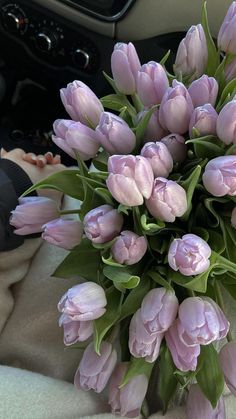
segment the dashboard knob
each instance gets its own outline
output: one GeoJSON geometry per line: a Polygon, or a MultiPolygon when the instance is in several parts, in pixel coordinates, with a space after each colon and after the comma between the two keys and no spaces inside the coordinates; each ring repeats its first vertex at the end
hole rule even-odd
{"type": "Polygon", "coordinates": [[[28,20],[25,15],[22,9],[16,6],[12,5],[8,5],[3,8],[3,12],[2,16],[3,24],[6,30],[13,33],[19,33],[23,34],[27,28],[28,20]]]}
{"type": "Polygon", "coordinates": [[[82,49],[78,48],[73,52],[73,59],[76,66],[81,69],[86,69],[89,64],[90,60],[90,56],[88,52],[82,49]]]}
{"type": "Polygon", "coordinates": [[[40,31],[42,32],[37,33],[35,38],[36,40],[36,44],[38,48],[39,49],[44,52],[50,52],[56,48],[58,44],[58,34],[50,31],[44,30],[40,31]]]}

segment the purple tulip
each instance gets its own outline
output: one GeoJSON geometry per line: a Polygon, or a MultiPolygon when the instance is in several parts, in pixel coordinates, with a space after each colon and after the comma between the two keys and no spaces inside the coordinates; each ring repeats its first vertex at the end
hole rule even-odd
{"type": "Polygon", "coordinates": [[[196,235],[192,234],[185,234],[182,238],[174,239],[171,244],[169,249],[168,256],[168,262],[171,268],[176,271],[180,271],[185,276],[197,275],[204,272],[209,268],[210,264],[209,259],[211,255],[211,249],[206,241],[196,235]]]}
{"type": "Polygon", "coordinates": [[[117,237],[115,242],[112,247],[111,250],[112,255],[115,261],[119,263],[128,265],[132,265],[140,261],[146,252],[147,250],[147,242],[144,236],[139,236],[133,232],[127,230],[121,232],[120,236],[117,237]]]}
{"type": "Polygon", "coordinates": [[[75,152],[68,144],[66,140],[66,135],[70,127],[74,125],[76,121],[61,119],[56,119],[53,124],[53,128],[55,135],[52,135],[52,140],[56,145],[73,158],[76,159],[75,152]]]}
{"type": "Polygon", "coordinates": [[[78,221],[66,219],[58,218],[47,223],[42,226],[43,229],[42,238],[51,244],[61,247],[65,249],[72,249],[80,243],[82,238],[83,230],[82,223],[78,221]]]}
{"type": "Polygon", "coordinates": [[[175,62],[174,67],[175,74],[178,76],[191,76],[192,78],[196,78],[202,75],[204,71],[207,64],[208,58],[208,51],[206,39],[205,35],[204,30],[201,24],[196,25],[198,26],[191,26],[187,33],[185,38],[181,41],[178,48],[175,62]]]}
{"type": "Polygon", "coordinates": [[[206,166],[204,173],[202,177],[203,183],[207,191],[214,196],[223,196],[227,195],[234,196],[236,195],[236,155],[230,155],[218,157],[209,161],[206,166]]]}
{"type": "Polygon", "coordinates": [[[152,333],[148,331],[143,322],[141,314],[141,309],[139,309],[133,316],[130,323],[129,332],[129,349],[131,354],[136,358],[145,358],[145,361],[151,363],[155,361],[159,356],[160,348],[161,343],[165,333],[152,333]]]}
{"type": "Polygon", "coordinates": [[[192,384],[190,388],[187,400],[186,411],[187,419],[226,419],[226,416],[224,402],[223,396],[218,400],[216,408],[214,410],[209,400],[205,397],[201,391],[199,386],[196,384],[192,384]]]}
{"type": "Polygon", "coordinates": [[[186,212],[187,208],[187,199],[185,190],[179,185],[174,181],[169,180],[159,177],[154,180],[152,193],[149,199],[146,199],[145,202],[147,208],[152,216],[160,220],[168,222],[174,222],[176,217],[180,217],[186,212]]]}
{"type": "Polygon", "coordinates": [[[121,415],[122,417],[135,418],[139,415],[143,401],[145,397],[147,391],[148,385],[148,380],[146,375],[142,374],[132,377],[126,385],[120,388],[120,385],[126,372],[128,367],[128,363],[120,363],[116,368],[112,376],[111,381],[109,387],[109,404],[111,405],[112,413],[116,415],[121,415]]]}
{"type": "Polygon", "coordinates": [[[136,82],[138,71],[140,70],[141,66],[136,50],[133,44],[130,41],[128,44],[122,43],[117,43],[114,48],[111,58],[111,67],[114,80],[117,87],[119,91],[127,95],[134,94],[136,90],[136,82]]]}
{"type": "Polygon", "coordinates": [[[106,311],[105,306],[107,305],[107,301],[105,293],[102,287],[97,284],[93,282],[85,282],[72,287],[64,294],[58,304],[58,311],[68,316],[68,320],[70,319],[73,321],[88,321],[96,319],[102,316],[106,311]]]}
{"type": "Polygon", "coordinates": [[[173,361],[175,365],[179,370],[184,371],[195,371],[197,367],[197,360],[200,353],[200,345],[198,344],[193,346],[189,346],[184,343],[180,338],[178,332],[178,320],[176,320],[168,330],[165,334],[165,339],[168,347],[171,353],[173,361]]]}
{"type": "Polygon", "coordinates": [[[144,157],[147,158],[150,163],[152,167],[153,171],[155,177],[161,176],[162,177],[168,177],[171,172],[173,168],[173,160],[171,155],[167,147],[163,143],[159,141],[155,142],[149,142],[144,145],[142,149],[140,154],[144,157]]]}
{"type": "Polygon", "coordinates": [[[111,206],[106,204],[93,209],[88,212],[84,218],[84,232],[88,239],[95,243],[104,243],[110,241],[120,233],[123,223],[123,216],[115,209],[111,206]]]}
{"type": "Polygon", "coordinates": [[[142,302],[141,309],[141,318],[146,330],[151,334],[156,333],[162,333],[166,331],[171,325],[174,321],[176,317],[178,310],[178,300],[174,293],[162,287],[153,289],[147,293],[142,302]]]}
{"type": "Polygon", "coordinates": [[[186,146],[184,137],[178,134],[173,133],[161,138],[161,143],[165,144],[169,151],[172,157],[174,163],[179,162],[177,163],[181,163],[186,160],[187,154],[187,144],[186,146]]]}
{"type": "Polygon", "coordinates": [[[126,122],[121,118],[116,115],[109,112],[102,112],[99,124],[96,129],[97,138],[100,142],[105,150],[110,154],[126,154],[131,152],[134,148],[136,143],[136,139],[135,135],[126,122]]]}
{"type": "Polygon", "coordinates": [[[59,212],[57,207],[57,203],[53,200],[49,198],[43,197],[24,197],[19,199],[19,204],[11,213],[10,224],[15,227],[14,233],[20,235],[26,235],[39,232],[43,230],[42,226],[49,221],[59,217],[59,212]]]}
{"type": "Polygon", "coordinates": [[[86,391],[93,389],[97,393],[103,391],[113,371],[116,364],[117,358],[117,354],[115,349],[113,349],[111,343],[103,341],[100,348],[100,356],[95,351],[93,342],[88,345],[84,352],[78,368],[75,375],[74,382],[76,388],[86,391]]]}
{"type": "Polygon", "coordinates": [[[232,100],[225,105],[220,112],[217,121],[217,134],[220,139],[226,144],[228,145],[232,143],[236,144],[236,100],[232,100]]]}
{"type": "Polygon", "coordinates": [[[219,49],[224,52],[232,54],[236,54],[236,40],[235,36],[236,26],[236,2],[234,1],[233,1],[227,12],[219,31],[217,41],[219,49]]]}
{"type": "Polygon", "coordinates": [[[190,118],[193,111],[193,106],[191,98],[185,86],[181,83],[176,80],[174,80],[172,84],[173,87],[169,87],[163,97],[161,102],[159,116],[160,122],[164,129],[174,133],[183,134],[187,132],[189,127],[190,118]]]}
{"type": "Polygon", "coordinates": [[[93,322],[91,321],[87,321],[71,320],[71,316],[70,316],[66,314],[62,314],[59,319],[59,326],[63,326],[64,332],[64,344],[67,346],[74,344],[77,342],[82,342],[87,340],[93,333],[93,322]]]}
{"type": "Polygon", "coordinates": [[[236,397],[236,365],[235,361],[236,357],[236,341],[232,341],[223,346],[223,347],[220,352],[219,356],[220,362],[221,367],[224,374],[225,379],[226,383],[232,394],[236,397]]]}
{"type": "Polygon", "coordinates": [[[232,212],[231,215],[231,224],[233,228],[236,228],[236,207],[235,207],[232,212]]]}
{"type": "Polygon", "coordinates": [[[216,124],[218,116],[217,112],[215,110],[212,105],[208,103],[202,106],[198,107],[195,108],[193,112],[190,121],[189,128],[189,132],[190,138],[192,135],[192,131],[194,127],[198,132],[200,136],[211,135],[215,135],[216,133],[216,124]]]}
{"type": "Polygon", "coordinates": [[[68,84],[66,88],[61,88],[60,93],[62,102],[66,110],[70,116],[74,121],[78,121],[85,125],[89,125],[91,124],[96,127],[99,122],[100,116],[104,109],[100,101],[91,89],[85,84],[81,81],[75,81],[68,84]]]}
{"type": "Polygon", "coordinates": [[[202,75],[199,79],[193,81],[190,85],[188,89],[188,91],[192,100],[194,107],[202,106],[206,104],[206,103],[210,103],[214,108],[216,102],[218,91],[218,84],[215,78],[214,77],[210,77],[206,75],[202,75]]]}
{"type": "MultiPolygon", "coordinates": [[[[156,141],[160,140],[163,136],[167,135],[168,131],[164,130],[160,123],[159,118],[159,109],[156,109],[152,114],[147,125],[143,138],[143,143],[150,141],[156,141]]],[[[148,111],[146,110],[140,112],[137,116],[138,116],[138,122],[143,118],[148,111]]]]}
{"type": "Polygon", "coordinates": [[[214,341],[225,338],[229,329],[229,323],[220,307],[211,298],[205,297],[188,297],[179,305],[179,312],[178,333],[180,338],[186,345],[191,346],[198,344],[203,345],[207,345],[214,341]]]}
{"type": "Polygon", "coordinates": [[[225,66],[224,71],[225,78],[227,82],[228,82],[236,78],[236,59],[233,59],[230,63],[225,66]]]}
{"type": "Polygon", "coordinates": [[[165,92],[169,86],[168,78],[164,69],[162,65],[153,61],[151,61],[146,64],[142,65],[138,73],[137,78],[137,92],[144,106],[147,107],[160,103],[165,92]]]}
{"type": "Polygon", "coordinates": [[[107,181],[107,186],[113,197],[122,204],[129,206],[133,206],[142,205],[144,200],[143,198],[149,198],[151,194],[154,176],[151,165],[145,157],[129,155],[125,156],[115,155],[108,158],[108,167],[109,175],[107,181]]]}

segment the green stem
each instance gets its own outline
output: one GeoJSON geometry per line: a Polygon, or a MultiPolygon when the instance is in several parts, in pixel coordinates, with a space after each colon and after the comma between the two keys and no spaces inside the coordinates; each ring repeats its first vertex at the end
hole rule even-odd
{"type": "Polygon", "coordinates": [[[79,174],[76,175],[76,176],[88,184],[93,184],[95,186],[104,188],[105,186],[104,184],[98,181],[87,177],[79,174]]]}
{"type": "Polygon", "coordinates": [[[212,261],[212,265],[216,266],[215,267],[219,266],[220,268],[224,268],[227,270],[236,274],[236,264],[227,259],[213,251],[212,252],[212,258],[211,256],[212,261]]]}
{"type": "MultiPolygon", "coordinates": [[[[221,291],[220,286],[219,280],[216,280],[214,284],[214,287],[216,295],[217,302],[220,307],[225,314],[224,302],[221,291]]],[[[231,332],[229,328],[229,331],[227,335],[227,338],[228,342],[232,341],[234,340],[231,332]]]]}
{"type": "Polygon", "coordinates": [[[132,100],[134,105],[137,112],[139,112],[143,110],[143,105],[141,101],[140,100],[140,99],[136,93],[135,92],[132,96],[132,100]]]}
{"type": "Polygon", "coordinates": [[[73,210],[63,210],[59,212],[61,216],[62,215],[73,214],[78,214],[80,213],[80,209],[75,209],[73,210]]]}

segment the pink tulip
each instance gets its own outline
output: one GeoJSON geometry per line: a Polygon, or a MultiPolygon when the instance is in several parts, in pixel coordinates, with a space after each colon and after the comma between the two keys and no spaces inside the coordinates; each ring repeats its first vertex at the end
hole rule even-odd
{"type": "Polygon", "coordinates": [[[180,338],[178,332],[178,320],[176,320],[168,330],[165,334],[165,339],[168,347],[171,353],[173,361],[176,367],[177,368],[182,371],[195,371],[197,367],[197,363],[198,357],[200,353],[200,345],[198,344],[191,346],[186,345],[180,338]]]}
{"type": "Polygon", "coordinates": [[[191,346],[198,344],[203,345],[207,345],[214,341],[222,339],[227,335],[229,328],[229,323],[220,307],[210,298],[206,297],[188,297],[179,305],[179,312],[178,333],[180,338],[186,345],[191,346]]]}
{"type": "Polygon", "coordinates": [[[210,160],[205,167],[205,170],[202,178],[204,186],[208,192],[214,196],[223,196],[227,195],[234,196],[236,195],[236,155],[226,155],[210,160]]]}
{"type": "Polygon", "coordinates": [[[145,358],[145,361],[152,363],[157,359],[159,355],[160,347],[164,334],[165,333],[153,333],[148,331],[143,322],[141,314],[141,309],[139,309],[133,316],[130,323],[129,332],[129,349],[131,354],[136,358],[145,358]]]}
{"type": "Polygon", "coordinates": [[[232,143],[235,144],[236,142],[236,100],[232,100],[225,105],[220,112],[217,121],[217,134],[220,139],[226,144],[228,145],[232,143]]]}
{"type": "Polygon", "coordinates": [[[219,49],[224,52],[232,54],[236,54],[236,41],[235,37],[236,25],[236,2],[234,1],[233,1],[227,12],[219,31],[217,41],[219,49]]]}
{"type": "Polygon", "coordinates": [[[236,365],[235,361],[236,355],[236,341],[231,341],[224,345],[220,352],[219,356],[220,362],[221,367],[224,374],[225,379],[226,383],[232,394],[236,397],[236,365]]]}
{"type": "Polygon", "coordinates": [[[174,321],[176,317],[178,309],[178,300],[174,293],[165,289],[164,287],[153,289],[147,293],[142,302],[141,309],[141,318],[144,325],[149,334],[158,333],[162,333],[166,331],[171,325],[174,321]]]}
{"type": "Polygon", "coordinates": [[[147,208],[152,216],[160,220],[168,222],[174,222],[176,217],[180,217],[186,212],[187,208],[187,199],[185,190],[179,185],[174,181],[169,180],[159,177],[154,180],[152,193],[149,199],[146,199],[145,202],[147,208]]]}
{"type": "Polygon", "coordinates": [[[150,163],[152,167],[153,171],[155,177],[161,176],[162,177],[168,177],[171,172],[173,168],[173,160],[171,155],[167,147],[163,143],[159,141],[155,142],[149,142],[145,144],[141,150],[140,154],[144,157],[147,158],[150,163]]]}
{"type": "Polygon", "coordinates": [[[70,316],[66,314],[62,314],[59,319],[59,326],[63,326],[64,332],[64,344],[67,346],[74,344],[77,342],[82,342],[87,340],[93,333],[93,325],[92,321],[86,321],[72,320],[70,316]]]}
{"type": "Polygon", "coordinates": [[[70,319],[73,321],[88,321],[96,319],[102,316],[106,311],[105,306],[107,305],[107,301],[105,293],[102,287],[97,284],[93,282],[87,282],[74,286],[67,291],[62,297],[58,304],[58,311],[68,316],[68,320],[70,319]]]}
{"type": "Polygon", "coordinates": [[[193,384],[190,388],[188,396],[187,401],[186,409],[187,419],[226,419],[226,416],[224,402],[223,396],[219,398],[216,408],[214,410],[210,402],[203,394],[200,388],[197,384],[193,384]]]}
{"type": "Polygon", "coordinates": [[[193,81],[190,85],[188,89],[188,91],[192,100],[194,107],[202,106],[208,103],[209,103],[214,107],[216,102],[218,91],[218,84],[215,78],[214,77],[210,77],[206,75],[202,75],[199,79],[193,81]]]}
{"type": "Polygon", "coordinates": [[[123,218],[121,214],[115,209],[111,206],[105,204],[93,209],[86,214],[84,218],[84,232],[88,239],[95,243],[104,243],[110,241],[120,233],[123,223],[123,218]]]}
{"type": "Polygon", "coordinates": [[[61,247],[65,249],[72,249],[76,246],[80,244],[82,238],[83,230],[82,223],[78,221],[66,219],[58,218],[47,223],[42,226],[43,229],[42,238],[51,244],[61,247]]]}
{"type": "Polygon", "coordinates": [[[196,25],[198,26],[191,26],[187,33],[185,38],[180,42],[177,52],[174,68],[175,73],[179,76],[190,76],[196,78],[202,75],[206,67],[208,59],[208,51],[206,39],[205,35],[204,30],[201,24],[196,25]]]}
{"type": "Polygon", "coordinates": [[[165,144],[169,151],[172,157],[174,163],[179,162],[177,163],[181,163],[186,160],[187,154],[187,146],[186,146],[184,137],[178,134],[173,133],[161,138],[161,143],[165,144]]]}
{"type": "Polygon", "coordinates": [[[160,107],[160,111],[159,116],[160,122],[164,129],[174,133],[183,134],[187,132],[189,127],[190,118],[193,111],[193,104],[187,89],[184,85],[176,80],[174,80],[172,84],[173,87],[168,88],[162,99],[160,107]]]}
{"type": "Polygon", "coordinates": [[[108,167],[109,175],[107,181],[107,186],[113,197],[122,204],[130,206],[142,205],[144,200],[143,198],[149,198],[151,194],[154,176],[151,165],[145,157],[129,155],[125,156],[115,155],[108,158],[108,167]]]}
{"type": "Polygon", "coordinates": [[[225,78],[227,82],[228,82],[236,78],[236,59],[233,59],[230,63],[225,66],[224,71],[225,78]]]}
{"type": "Polygon", "coordinates": [[[100,142],[105,150],[110,154],[125,154],[130,153],[134,149],[136,142],[136,138],[133,132],[129,127],[127,123],[121,118],[116,115],[109,112],[103,112],[100,119],[99,124],[96,129],[97,138],[100,142]]]}
{"type": "Polygon", "coordinates": [[[85,350],[75,375],[74,382],[77,389],[81,389],[87,391],[93,389],[97,393],[103,391],[113,371],[116,364],[117,358],[117,354],[115,349],[113,349],[111,343],[103,341],[100,348],[100,356],[95,351],[93,342],[89,344],[85,350]]]}
{"type": "Polygon", "coordinates": [[[114,48],[111,58],[111,67],[114,80],[119,91],[127,95],[134,94],[136,90],[136,81],[138,72],[141,66],[136,50],[133,44],[130,41],[128,44],[122,43],[117,43],[114,48]]]}
{"type": "Polygon", "coordinates": [[[131,231],[126,230],[121,232],[120,236],[117,237],[115,242],[112,246],[111,251],[113,258],[115,261],[121,264],[132,265],[140,261],[146,252],[147,250],[147,242],[144,236],[139,236],[131,231]]]}
{"type": "Polygon", "coordinates": [[[192,131],[194,127],[198,132],[200,136],[211,135],[215,135],[216,133],[216,124],[218,116],[217,112],[215,110],[212,106],[212,105],[208,103],[202,106],[196,107],[193,112],[190,121],[189,128],[189,132],[190,138],[192,135],[192,131]]]}
{"type": "Polygon", "coordinates": [[[162,65],[153,61],[151,61],[146,64],[142,65],[138,73],[137,78],[137,92],[144,106],[148,107],[160,103],[165,92],[169,86],[168,78],[164,69],[162,65]]]}
{"type": "Polygon", "coordinates": [[[43,230],[43,225],[49,221],[59,217],[59,212],[57,207],[57,203],[53,200],[49,198],[43,197],[24,197],[19,199],[19,204],[11,213],[10,224],[15,227],[14,233],[20,235],[25,235],[40,232],[43,230]]]}
{"type": "Polygon", "coordinates": [[[210,267],[210,263],[209,259],[211,255],[211,249],[206,241],[196,235],[192,234],[185,234],[182,238],[174,239],[171,244],[169,249],[168,256],[168,262],[171,268],[176,271],[180,271],[185,276],[197,275],[204,272],[210,267]]]}
{"type": "Polygon", "coordinates": [[[90,125],[91,122],[95,127],[99,122],[100,116],[104,109],[100,101],[90,88],[86,84],[81,81],[74,80],[76,81],[68,84],[66,88],[61,88],[60,93],[62,102],[66,110],[70,116],[74,121],[78,121],[86,125],[90,125]]]}
{"type": "Polygon", "coordinates": [[[66,153],[75,159],[76,158],[75,153],[75,151],[69,146],[67,141],[66,140],[66,135],[70,127],[74,125],[76,121],[61,119],[56,119],[53,124],[53,128],[55,135],[52,135],[52,141],[60,148],[66,153]]]}
{"type": "Polygon", "coordinates": [[[112,413],[116,415],[120,415],[124,417],[132,418],[136,418],[139,414],[141,409],[142,404],[146,394],[148,386],[148,380],[146,376],[142,374],[132,377],[126,385],[120,388],[120,384],[121,384],[128,367],[128,363],[120,363],[116,368],[112,376],[109,388],[109,404],[111,405],[112,413]]]}

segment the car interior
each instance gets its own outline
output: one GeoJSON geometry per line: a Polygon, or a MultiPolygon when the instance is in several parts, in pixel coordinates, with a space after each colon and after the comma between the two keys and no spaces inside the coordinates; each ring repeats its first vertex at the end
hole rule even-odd
{"type": "MultiPolygon", "coordinates": [[[[0,125],[1,145],[8,150],[17,147],[37,153],[49,151],[56,153],[57,149],[50,139],[50,133],[53,121],[58,118],[68,118],[60,100],[59,89],[76,79],[85,82],[100,97],[110,93],[110,88],[103,75],[103,70],[110,75],[110,56],[116,43],[132,41],[137,49],[142,64],[151,60],[159,61],[170,48],[171,52],[167,65],[171,69],[177,47],[189,26],[200,23],[202,0],[191,1],[187,0],[38,0],[19,0],[15,2],[0,0],[0,125]]],[[[231,0],[208,0],[207,4],[211,33],[216,35],[231,0]]],[[[64,164],[71,165],[71,158],[63,153],[62,160],[64,164]]]]}

